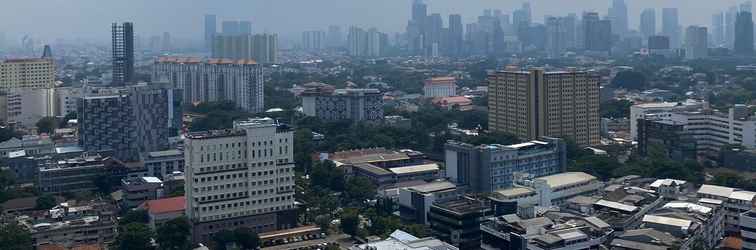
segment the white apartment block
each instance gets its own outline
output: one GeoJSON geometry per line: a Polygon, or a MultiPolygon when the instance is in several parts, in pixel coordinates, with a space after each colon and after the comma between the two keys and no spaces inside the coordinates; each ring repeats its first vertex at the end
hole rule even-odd
{"type": "Polygon", "coordinates": [[[698,109],[703,108],[704,104],[703,102],[692,100],[688,100],[680,103],[674,102],[648,103],[634,105],[630,107],[630,123],[631,137],[633,140],[637,140],[638,132],[638,119],[644,119],[648,115],[653,115],[660,118],[666,118],[671,116],[671,112],[676,110],[693,109],[698,109]]]}
{"type": "Polygon", "coordinates": [[[722,201],[725,208],[725,214],[724,223],[726,232],[738,232],[739,219],[741,214],[754,209],[754,202],[756,202],[756,192],[738,190],[733,188],[713,185],[702,185],[697,192],[698,197],[718,200],[722,201]]]}
{"type": "Polygon", "coordinates": [[[186,215],[193,223],[193,242],[207,242],[212,234],[223,229],[232,230],[239,227],[249,228],[258,233],[294,227],[296,222],[294,194],[293,131],[269,118],[256,118],[234,122],[233,129],[218,131],[209,131],[189,134],[185,142],[186,215]]]}
{"type": "Polygon", "coordinates": [[[740,234],[743,241],[741,250],[756,250],[756,211],[751,210],[740,214],[739,219],[740,234]]]}
{"type": "Polygon", "coordinates": [[[9,89],[23,88],[25,89],[30,88],[34,89],[39,88],[53,88],[55,79],[55,68],[54,61],[50,59],[10,59],[0,63],[0,91],[6,91],[9,89]]]}
{"type": "Polygon", "coordinates": [[[696,140],[698,153],[713,154],[718,153],[721,147],[734,144],[743,146],[750,149],[756,148],[756,116],[750,114],[747,106],[743,105],[736,105],[727,112],[720,112],[713,110],[685,111],[677,112],[672,113],[668,119],[678,123],[685,124],[685,128],[690,135],[696,140]]]}

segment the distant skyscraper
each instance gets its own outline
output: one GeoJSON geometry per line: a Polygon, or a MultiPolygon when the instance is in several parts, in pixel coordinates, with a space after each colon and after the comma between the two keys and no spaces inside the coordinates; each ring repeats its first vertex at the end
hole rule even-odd
{"type": "Polygon", "coordinates": [[[162,38],[162,51],[167,52],[171,50],[172,50],[172,44],[171,37],[169,32],[164,32],[162,38]]]}
{"type": "Polygon", "coordinates": [[[725,30],[725,23],[724,16],[723,12],[716,12],[712,17],[712,30],[709,30],[712,34],[713,47],[718,47],[722,46],[726,44],[725,30]]]}
{"type": "Polygon", "coordinates": [[[735,32],[734,51],[736,55],[741,56],[750,56],[754,55],[754,24],[751,12],[742,11],[738,13],[736,22],[735,27],[735,32]]]}
{"type": "Polygon", "coordinates": [[[328,47],[339,47],[343,46],[343,39],[344,41],[342,30],[340,26],[336,25],[330,25],[328,31],[327,37],[328,43],[328,47]]]}
{"type": "Polygon", "coordinates": [[[681,41],[680,36],[681,31],[680,29],[678,9],[676,8],[664,8],[662,12],[662,35],[669,37],[672,48],[680,48],[681,41]]]}
{"type": "Polygon", "coordinates": [[[426,32],[427,32],[426,24],[427,18],[427,5],[421,0],[413,0],[412,9],[412,19],[408,22],[407,29],[408,49],[409,47],[410,54],[416,55],[425,53],[426,48],[425,48],[427,36],[426,32]]]}
{"type": "Polygon", "coordinates": [[[221,27],[222,25],[222,34],[225,35],[237,35],[241,34],[241,32],[240,21],[223,21],[221,27]]]}
{"type": "Polygon", "coordinates": [[[608,52],[611,48],[611,21],[607,20],[600,20],[598,13],[594,12],[588,12],[583,14],[583,29],[584,33],[585,49],[589,51],[593,51],[608,52]]]}
{"type": "Polygon", "coordinates": [[[624,0],[613,0],[612,6],[609,11],[613,34],[616,34],[622,37],[626,35],[628,31],[628,13],[627,6],[624,0]]]}
{"type": "Polygon", "coordinates": [[[326,32],[317,30],[315,31],[306,31],[302,33],[302,49],[310,51],[318,51],[324,49],[326,46],[326,32]]]}
{"type": "Polygon", "coordinates": [[[640,17],[640,31],[642,35],[646,38],[656,35],[656,14],[655,9],[648,8],[643,10],[640,17]]]}
{"type": "Polygon", "coordinates": [[[43,53],[41,58],[46,59],[52,59],[53,57],[52,49],[51,49],[50,45],[45,45],[43,51],[43,53]]]}
{"type": "Polygon", "coordinates": [[[425,49],[426,47],[425,56],[438,56],[440,50],[442,33],[443,27],[443,21],[439,13],[434,13],[427,17],[425,25],[426,25],[426,29],[425,42],[426,40],[425,49]]]}
{"type": "Polygon", "coordinates": [[[746,1],[740,4],[740,12],[746,12],[753,13],[753,6],[752,1],[748,0],[750,1],[746,1]]]}
{"type": "Polygon", "coordinates": [[[129,22],[122,23],[124,24],[112,23],[112,62],[113,66],[112,71],[113,77],[113,85],[118,86],[122,86],[128,83],[133,83],[135,79],[134,78],[134,41],[133,24],[129,22]]]}
{"type": "Polygon", "coordinates": [[[358,57],[362,57],[367,56],[368,52],[367,44],[368,36],[367,32],[364,29],[356,27],[350,27],[348,36],[347,41],[348,52],[350,56],[358,57]]]}
{"type": "Polygon", "coordinates": [[[566,49],[578,49],[577,42],[577,25],[578,19],[575,13],[571,13],[561,19],[561,24],[565,30],[565,45],[566,49]]]}
{"type": "Polygon", "coordinates": [[[204,30],[204,34],[205,48],[209,50],[213,47],[213,42],[214,38],[217,33],[217,17],[214,15],[209,15],[209,14],[204,16],[204,23],[205,25],[204,30]]]}
{"type": "Polygon", "coordinates": [[[367,56],[372,57],[379,57],[383,56],[388,45],[388,37],[386,34],[379,32],[376,28],[372,28],[368,30],[367,37],[367,56]]]}
{"type": "Polygon", "coordinates": [[[461,15],[457,14],[453,14],[449,16],[448,43],[448,52],[447,52],[449,56],[462,56],[463,41],[464,43],[463,38],[464,34],[462,20],[461,15]]]}
{"type": "Polygon", "coordinates": [[[211,55],[215,58],[232,59],[253,59],[260,63],[277,63],[277,56],[278,40],[276,34],[267,34],[246,35],[216,35],[211,55]]]}
{"type": "Polygon", "coordinates": [[[708,36],[706,27],[696,26],[690,26],[686,29],[685,54],[686,59],[697,59],[704,58],[708,56],[708,36]]]}
{"type": "Polygon", "coordinates": [[[246,35],[251,35],[252,33],[252,25],[250,21],[239,21],[239,34],[246,35]]]}
{"type": "Polygon", "coordinates": [[[561,17],[548,17],[546,20],[546,50],[549,57],[559,57],[564,52],[567,47],[565,43],[566,39],[567,27],[565,27],[564,22],[561,17]]]}
{"type": "Polygon", "coordinates": [[[725,15],[725,20],[726,28],[725,32],[726,44],[728,48],[733,49],[734,47],[735,39],[736,21],[738,13],[738,8],[737,6],[733,6],[728,9],[728,10],[725,15]]]}

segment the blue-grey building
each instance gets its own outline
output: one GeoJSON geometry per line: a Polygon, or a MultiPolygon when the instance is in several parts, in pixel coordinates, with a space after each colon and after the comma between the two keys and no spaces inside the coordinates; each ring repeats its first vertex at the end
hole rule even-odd
{"type": "Polygon", "coordinates": [[[545,176],[560,173],[566,171],[566,146],[562,139],[543,137],[539,140],[511,145],[500,145],[496,144],[486,145],[474,145],[450,140],[445,146],[445,153],[446,175],[453,182],[460,186],[466,186],[472,192],[483,193],[492,192],[496,190],[511,187],[513,183],[513,173],[518,172],[527,173],[537,177],[545,176]]]}
{"type": "Polygon", "coordinates": [[[80,133],[79,145],[87,151],[94,151],[113,150],[116,158],[123,161],[139,161],[141,152],[149,152],[165,150],[169,148],[169,142],[168,138],[181,128],[182,111],[180,90],[169,88],[166,84],[156,83],[157,84],[131,86],[123,88],[94,88],[86,90],[85,97],[80,100],[78,106],[80,133]]]}
{"type": "Polygon", "coordinates": [[[339,89],[331,91],[319,91],[313,92],[307,91],[301,95],[302,99],[303,111],[305,115],[317,117],[326,121],[346,120],[357,121],[381,121],[384,119],[383,100],[383,96],[378,89],[339,89]]]}

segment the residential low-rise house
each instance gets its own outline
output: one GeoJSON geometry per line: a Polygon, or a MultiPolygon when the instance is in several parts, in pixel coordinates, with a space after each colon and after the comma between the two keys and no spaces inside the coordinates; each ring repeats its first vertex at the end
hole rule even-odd
{"type": "Polygon", "coordinates": [[[0,158],[7,158],[11,156],[13,152],[24,151],[24,154],[28,156],[47,154],[55,152],[55,146],[52,140],[48,136],[25,135],[20,139],[13,137],[11,139],[1,142],[0,143],[0,158]]]}
{"type": "Polygon", "coordinates": [[[754,204],[756,201],[756,192],[739,190],[734,188],[705,184],[700,187],[697,192],[697,196],[701,198],[705,198],[723,201],[723,205],[725,208],[725,231],[729,234],[739,232],[739,219],[741,214],[754,209],[754,204]]]}

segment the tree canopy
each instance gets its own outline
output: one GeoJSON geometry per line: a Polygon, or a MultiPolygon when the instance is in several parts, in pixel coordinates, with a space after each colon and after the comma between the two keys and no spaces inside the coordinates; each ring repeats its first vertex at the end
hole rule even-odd
{"type": "Polygon", "coordinates": [[[191,245],[189,237],[191,233],[191,226],[186,217],[180,217],[168,221],[157,228],[157,237],[156,241],[159,245],[159,249],[164,250],[177,250],[190,249],[191,245]]]}
{"type": "Polygon", "coordinates": [[[0,223],[0,243],[3,249],[12,250],[32,250],[33,248],[32,238],[30,232],[23,227],[17,224],[13,223],[0,223]]]}
{"type": "Polygon", "coordinates": [[[646,77],[643,73],[636,71],[623,71],[618,73],[613,79],[612,84],[613,86],[630,90],[641,90],[647,87],[646,77]]]}
{"type": "Polygon", "coordinates": [[[151,241],[154,236],[154,234],[150,228],[147,225],[139,223],[130,223],[123,227],[123,231],[119,232],[118,237],[115,243],[116,248],[120,250],[135,250],[133,249],[147,250],[154,249],[151,241]]]}

